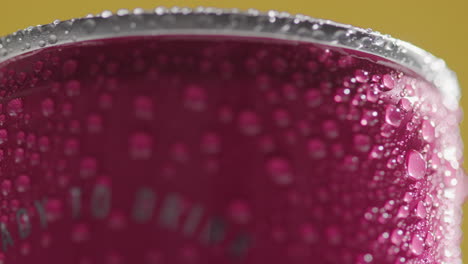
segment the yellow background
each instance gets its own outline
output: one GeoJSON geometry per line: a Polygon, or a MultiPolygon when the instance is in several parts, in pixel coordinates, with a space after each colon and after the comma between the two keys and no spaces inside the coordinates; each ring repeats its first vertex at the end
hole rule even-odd
{"type": "MultiPolygon", "coordinates": [[[[462,87],[468,87],[468,0],[448,0],[442,1],[426,0],[261,0],[118,0],[0,0],[0,36],[32,25],[49,23],[56,19],[64,20],[75,17],[80,17],[90,13],[98,13],[104,10],[110,10],[114,11],[120,8],[132,9],[136,7],[153,8],[160,5],[168,7],[173,6],[209,6],[240,9],[255,8],[262,10],[276,9],[293,13],[300,13],[316,17],[329,19],[366,28],[370,28],[413,43],[445,59],[450,67],[458,73],[462,87]]],[[[463,122],[462,129],[464,139],[468,143],[468,122],[463,122]]],[[[462,245],[465,253],[464,262],[468,264],[468,237],[462,245]]],[[[468,106],[468,95],[461,100],[465,110],[468,106]]],[[[468,219],[464,223],[464,230],[468,231],[468,219]]],[[[464,210],[468,216],[468,204],[464,210]]],[[[467,154],[464,161],[468,161],[467,154]]]]}

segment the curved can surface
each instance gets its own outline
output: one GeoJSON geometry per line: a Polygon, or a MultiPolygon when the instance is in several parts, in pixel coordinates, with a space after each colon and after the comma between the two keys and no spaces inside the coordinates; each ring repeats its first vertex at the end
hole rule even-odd
{"type": "Polygon", "coordinates": [[[458,104],[459,91],[455,76],[442,61],[411,45],[379,34],[327,21],[272,12],[266,14],[209,9],[158,9],[151,14],[137,9],[132,15],[125,11],[27,29],[2,38],[0,72],[0,170],[2,263],[145,263],[150,264],[243,263],[460,263],[460,224],[465,180],[461,167],[462,145],[458,130],[461,114],[458,104]]]}

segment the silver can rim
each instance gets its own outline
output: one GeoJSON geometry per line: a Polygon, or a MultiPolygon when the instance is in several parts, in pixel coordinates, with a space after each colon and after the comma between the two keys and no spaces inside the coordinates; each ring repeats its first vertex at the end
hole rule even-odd
{"type": "Polygon", "coordinates": [[[0,38],[0,63],[4,62],[17,56],[48,47],[83,41],[110,38],[131,36],[186,35],[216,35],[246,37],[256,37],[314,43],[359,51],[384,59],[379,63],[391,62],[417,73],[435,86],[441,93],[444,105],[452,110],[458,108],[461,92],[456,74],[446,66],[445,61],[412,44],[375,31],[299,14],[293,15],[285,12],[271,11],[263,12],[253,9],[243,11],[236,9],[223,9],[208,7],[189,8],[179,7],[166,8],[161,6],[151,10],[147,10],[139,8],[132,10],[121,9],[114,13],[106,11],[96,15],[89,15],[83,18],[73,19],[65,21],[55,21],[49,24],[26,28],[0,38]]]}

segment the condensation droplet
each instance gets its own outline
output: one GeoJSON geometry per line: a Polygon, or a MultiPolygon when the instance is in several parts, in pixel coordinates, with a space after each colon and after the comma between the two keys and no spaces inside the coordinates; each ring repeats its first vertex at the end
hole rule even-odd
{"type": "Polygon", "coordinates": [[[16,117],[23,112],[23,100],[19,98],[17,98],[8,102],[7,107],[7,111],[9,115],[9,116],[16,117]]]}
{"type": "Polygon", "coordinates": [[[260,121],[256,113],[255,113],[251,111],[244,111],[240,113],[239,118],[239,124],[241,132],[246,135],[251,136],[257,135],[259,134],[261,130],[260,121]]]}
{"type": "Polygon", "coordinates": [[[137,132],[130,136],[129,141],[129,153],[132,159],[137,160],[146,160],[150,158],[152,154],[152,148],[153,140],[151,136],[145,132],[137,132]]]}
{"type": "Polygon", "coordinates": [[[410,245],[410,249],[412,253],[416,255],[420,255],[423,253],[424,249],[424,242],[422,238],[418,235],[417,234],[413,236],[410,245]]]}
{"type": "Polygon", "coordinates": [[[58,37],[56,35],[52,34],[51,34],[48,39],[48,41],[50,44],[54,44],[58,42],[58,37]]]}
{"type": "Polygon", "coordinates": [[[308,152],[310,156],[314,159],[321,159],[325,157],[327,153],[327,151],[325,143],[319,139],[310,139],[307,144],[308,152]]]}
{"type": "Polygon", "coordinates": [[[402,230],[400,229],[396,229],[392,232],[391,237],[391,242],[396,245],[400,245],[401,241],[402,242],[404,235],[402,230]]]}
{"type": "Polygon", "coordinates": [[[319,235],[318,237],[318,233],[316,229],[313,225],[309,224],[305,224],[301,226],[300,231],[301,236],[304,241],[305,242],[309,244],[317,242],[319,235]]]}
{"type": "Polygon", "coordinates": [[[422,179],[426,172],[426,162],[422,155],[418,151],[414,150],[410,150],[407,155],[407,161],[406,161],[408,176],[416,180],[422,179]]]}
{"type": "Polygon", "coordinates": [[[82,24],[81,25],[84,31],[88,33],[92,33],[95,29],[96,27],[96,23],[93,19],[87,18],[89,19],[84,20],[82,24]]]}
{"type": "Polygon", "coordinates": [[[409,210],[408,206],[404,205],[402,205],[399,209],[396,216],[398,218],[406,218],[409,214],[409,210]]]}
{"type": "Polygon", "coordinates": [[[402,98],[398,103],[398,106],[405,111],[411,111],[412,109],[412,105],[411,101],[406,98],[402,98]]]}
{"type": "Polygon", "coordinates": [[[77,154],[78,152],[79,146],[79,142],[77,139],[73,138],[65,141],[64,146],[64,151],[65,155],[69,156],[73,156],[77,154]]]}
{"type": "Polygon", "coordinates": [[[87,126],[88,132],[95,134],[101,132],[103,127],[103,121],[101,115],[97,114],[90,114],[87,119],[87,126]]]}
{"type": "Polygon", "coordinates": [[[373,146],[371,151],[370,153],[370,157],[374,159],[378,159],[382,158],[382,157],[384,153],[384,147],[381,145],[377,145],[373,146]]]}
{"type": "Polygon", "coordinates": [[[82,224],[77,224],[73,227],[71,235],[71,240],[76,243],[81,243],[86,241],[89,240],[91,235],[88,227],[86,224],[80,223],[82,224]]]}
{"type": "Polygon", "coordinates": [[[170,151],[171,156],[173,159],[174,160],[178,162],[185,162],[189,160],[189,151],[187,145],[181,142],[177,142],[171,146],[170,151]]]}
{"type": "Polygon", "coordinates": [[[229,215],[231,220],[236,223],[239,224],[245,224],[249,222],[251,218],[251,213],[249,207],[246,202],[238,200],[236,200],[231,203],[229,207],[228,215],[229,215]]]}
{"type": "Polygon", "coordinates": [[[7,142],[8,140],[8,131],[5,129],[0,129],[0,145],[1,145],[7,142]]]}
{"type": "Polygon", "coordinates": [[[390,90],[394,88],[395,86],[395,81],[394,77],[389,74],[385,74],[382,78],[382,83],[387,90],[390,90]]]}
{"type": "Polygon", "coordinates": [[[286,159],[278,157],[275,157],[268,160],[266,166],[267,171],[271,177],[273,181],[274,182],[279,185],[288,185],[292,183],[293,179],[293,175],[291,169],[290,164],[286,159]]]}
{"type": "Polygon", "coordinates": [[[422,132],[423,139],[429,142],[431,142],[434,140],[435,136],[435,129],[433,125],[430,121],[426,120],[425,119],[422,123],[422,128],[421,132],[422,132]]]}
{"type": "Polygon", "coordinates": [[[2,181],[1,186],[1,192],[3,196],[8,196],[10,194],[12,186],[12,184],[11,180],[7,179],[6,179],[2,181]]]}
{"type": "Polygon", "coordinates": [[[93,177],[96,175],[97,169],[97,161],[95,158],[91,157],[83,157],[80,163],[80,176],[83,178],[88,178],[93,177]]]}
{"type": "Polygon", "coordinates": [[[16,181],[16,188],[18,192],[22,193],[27,191],[30,187],[30,180],[29,176],[23,174],[23,175],[18,176],[17,180],[16,181]]]}
{"type": "Polygon", "coordinates": [[[382,137],[389,138],[395,133],[394,127],[393,127],[390,125],[386,123],[382,125],[381,129],[381,133],[380,133],[382,137]]]}
{"type": "Polygon", "coordinates": [[[202,137],[201,144],[201,149],[204,153],[209,154],[215,154],[219,153],[220,149],[220,139],[218,135],[214,133],[210,132],[212,133],[207,133],[202,137]]]}
{"type": "Polygon", "coordinates": [[[75,60],[70,59],[70,60],[65,61],[62,67],[62,71],[65,78],[66,76],[66,78],[74,75],[76,72],[78,68],[78,62],[75,60]]]}
{"type": "Polygon", "coordinates": [[[49,117],[54,113],[54,110],[55,106],[54,102],[51,98],[47,98],[43,100],[41,104],[42,108],[42,112],[44,116],[49,117]]]}
{"type": "Polygon", "coordinates": [[[339,228],[335,226],[330,226],[326,228],[325,231],[326,238],[329,244],[334,245],[338,245],[341,243],[342,237],[341,233],[339,228]]]}
{"type": "Polygon", "coordinates": [[[424,219],[425,218],[427,214],[426,207],[425,207],[423,202],[421,200],[419,203],[418,201],[417,207],[416,205],[415,212],[416,216],[422,219],[424,219]]]}
{"type": "Polygon", "coordinates": [[[364,70],[356,70],[355,73],[355,77],[358,82],[363,83],[367,83],[369,80],[370,79],[369,72],[368,72],[364,70]]]}
{"type": "Polygon", "coordinates": [[[79,81],[75,80],[71,80],[65,84],[65,88],[67,96],[72,97],[76,96],[80,94],[81,84],[79,81]]]}
{"type": "Polygon", "coordinates": [[[184,106],[189,109],[195,111],[203,111],[206,107],[206,94],[203,88],[195,85],[190,85],[185,89],[184,94],[184,106]]]}
{"type": "Polygon", "coordinates": [[[305,93],[304,97],[306,101],[306,105],[309,107],[317,107],[322,103],[322,99],[320,91],[315,89],[310,89],[305,93]]]}
{"type": "Polygon", "coordinates": [[[333,120],[326,120],[328,121],[324,121],[322,125],[323,132],[324,132],[326,137],[332,139],[337,138],[339,134],[339,130],[337,122],[333,120]]]}
{"type": "Polygon", "coordinates": [[[399,127],[403,118],[402,113],[400,109],[393,105],[387,105],[385,115],[385,121],[390,125],[395,127],[399,127]]]}
{"type": "Polygon", "coordinates": [[[147,96],[137,96],[134,100],[134,102],[135,116],[140,119],[145,120],[151,120],[153,117],[153,102],[151,98],[147,96]]]}
{"type": "Polygon", "coordinates": [[[371,146],[371,139],[369,136],[361,134],[356,134],[355,136],[354,134],[353,142],[356,149],[357,150],[360,152],[362,152],[366,153],[370,150],[371,146]]]}

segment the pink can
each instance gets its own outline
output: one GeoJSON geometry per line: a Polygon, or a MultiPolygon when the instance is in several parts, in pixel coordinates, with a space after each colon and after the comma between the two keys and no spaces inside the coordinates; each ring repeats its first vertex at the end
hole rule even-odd
{"type": "Polygon", "coordinates": [[[123,264],[127,263],[158,264],[335,264],[460,263],[461,207],[466,191],[462,164],[462,144],[458,126],[462,115],[458,102],[460,93],[456,78],[443,61],[408,43],[370,31],[324,20],[271,11],[266,13],[213,9],[157,8],[153,11],[118,11],[115,15],[107,11],[97,16],[29,28],[0,39],[0,223],[2,264],[123,264]]]}

